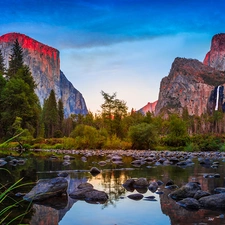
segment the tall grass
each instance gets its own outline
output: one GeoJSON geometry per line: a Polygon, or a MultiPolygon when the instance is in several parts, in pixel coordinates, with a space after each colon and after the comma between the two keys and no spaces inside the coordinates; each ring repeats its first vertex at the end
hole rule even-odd
{"type": "MultiPolygon", "coordinates": [[[[13,203],[3,208],[0,212],[0,224],[4,224],[3,223],[7,225],[13,223],[14,221],[18,221],[17,224],[20,224],[23,219],[23,218],[29,211],[31,204],[32,203],[30,203],[24,212],[16,216],[8,221],[7,220],[12,212],[13,212],[13,208],[14,209],[20,205],[24,200],[23,199],[18,201],[17,201],[13,198],[10,195],[11,192],[23,186],[31,184],[31,183],[20,184],[22,183],[20,182],[24,179],[22,178],[21,178],[9,187],[4,186],[6,185],[1,184],[0,191],[0,204],[2,204],[9,198],[13,203]]],[[[0,169],[6,170],[9,174],[10,173],[9,171],[3,168],[0,169]]]]}

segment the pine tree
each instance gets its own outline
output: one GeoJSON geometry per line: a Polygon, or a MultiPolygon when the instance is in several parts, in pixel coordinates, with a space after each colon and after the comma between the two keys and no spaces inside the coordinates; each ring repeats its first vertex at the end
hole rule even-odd
{"type": "Polygon", "coordinates": [[[54,90],[51,90],[49,97],[45,100],[43,108],[43,120],[45,127],[45,137],[49,138],[54,136],[54,132],[57,130],[58,126],[58,113],[57,104],[55,96],[55,94],[54,90]]]}
{"type": "Polygon", "coordinates": [[[17,40],[14,43],[12,50],[12,54],[10,55],[9,68],[7,72],[7,81],[1,93],[0,103],[1,107],[1,111],[0,120],[2,127],[4,127],[4,134],[13,129],[11,129],[16,117],[20,117],[22,119],[21,123],[22,129],[28,129],[34,135],[37,130],[38,120],[39,120],[40,108],[39,100],[34,90],[36,86],[31,73],[28,66],[23,64],[23,52],[17,40]]]}
{"type": "Polygon", "coordinates": [[[63,103],[61,99],[59,99],[58,104],[58,116],[59,122],[58,120],[59,127],[59,129],[62,133],[63,129],[63,125],[64,115],[64,110],[63,103]]]}
{"type": "Polygon", "coordinates": [[[15,76],[15,75],[18,71],[20,69],[24,66],[23,55],[23,50],[19,44],[18,39],[16,39],[13,46],[12,51],[11,55],[10,53],[9,67],[7,73],[7,75],[9,79],[15,76]]]}

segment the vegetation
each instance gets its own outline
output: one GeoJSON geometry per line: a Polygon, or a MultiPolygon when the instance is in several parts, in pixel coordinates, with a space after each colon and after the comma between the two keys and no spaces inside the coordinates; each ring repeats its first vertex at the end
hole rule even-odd
{"type": "MultiPolygon", "coordinates": [[[[29,183],[21,184],[21,182],[23,178],[22,178],[9,186],[1,184],[0,185],[0,201],[1,205],[0,210],[0,224],[21,224],[24,218],[29,212],[31,208],[31,203],[26,204],[25,209],[23,209],[21,213],[15,214],[14,208],[22,207],[22,205],[26,202],[22,199],[18,200],[11,196],[13,191],[17,190],[22,187],[29,185],[29,183]]],[[[1,168],[1,170],[5,170],[6,172],[11,173],[7,170],[1,168]]]]}
{"type": "Polygon", "coordinates": [[[0,139],[0,149],[9,148],[13,149],[16,147],[25,150],[42,148],[75,149],[162,149],[194,151],[205,150],[203,151],[225,150],[224,138],[225,130],[225,115],[220,111],[213,112],[213,115],[205,114],[200,117],[196,116],[189,116],[185,108],[181,117],[175,114],[170,114],[166,119],[163,115],[153,116],[150,112],[145,115],[133,110],[129,113],[125,101],[118,99],[116,93],[111,94],[101,91],[103,102],[101,106],[101,111],[95,114],[89,111],[87,115],[71,115],[67,118],[64,117],[63,103],[61,99],[56,100],[54,89],[51,91],[47,99],[45,99],[43,107],[41,107],[38,98],[35,93],[36,84],[28,67],[24,64],[23,57],[23,51],[16,39],[13,46],[9,61],[9,67],[6,69],[3,56],[0,50],[0,139]]]}

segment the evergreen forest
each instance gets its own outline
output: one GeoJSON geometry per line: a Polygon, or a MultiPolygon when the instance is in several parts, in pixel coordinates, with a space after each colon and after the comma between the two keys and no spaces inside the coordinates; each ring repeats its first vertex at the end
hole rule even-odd
{"type": "Polygon", "coordinates": [[[225,115],[220,111],[215,111],[213,115],[205,114],[201,116],[190,116],[185,108],[181,117],[176,114],[171,114],[166,117],[162,115],[155,116],[149,112],[144,115],[133,110],[129,112],[125,101],[117,98],[116,92],[111,95],[101,90],[103,101],[100,112],[94,114],[89,111],[87,115],[71,115],[67,118],[64,117],[63,103],[61,100],[57,101],[53,90],[52,89],[49,96],[45,101],[42,108],[35,92],[36,85],[34,81],[29,67],[24,64],[23,57],[23,51],[17,40],[16,40],[11,51],[8,68],[4,65],[4,60],[1,50],[0,54],[0,147],[3,148],[40,149],[46,149],[50,148],[59,149],[121,149],[125,150],[129,149],[172,150],[199,151],[225,151],[224,139],[225,135],[225,115]]]}

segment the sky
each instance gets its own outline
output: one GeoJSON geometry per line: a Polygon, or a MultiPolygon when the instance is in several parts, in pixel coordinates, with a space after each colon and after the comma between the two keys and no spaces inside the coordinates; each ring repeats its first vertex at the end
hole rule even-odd
{"type": "Polygon", "coordinates": [[[172,63],[176,57],[181,57],[197,59],[202,62],[206,54],[210,50],[211,40],[214,35],[225,32],[225,0],[219,0],[126,0],[0,0],[1,15],[0,24],[0,35],[12,32],[18,32],[26,35],[42,43],[60,50],[60,68],[76,89],[81,92],[86,102],[87,108],[94,113],[101,109],[104,100],[101,94],[102,90],[111,95],[116,92],[117,98],[126,102],[129,110],[133,109],[138,110],[150,102],[157,101],[162,77],[168,76],[172,63]]]}

